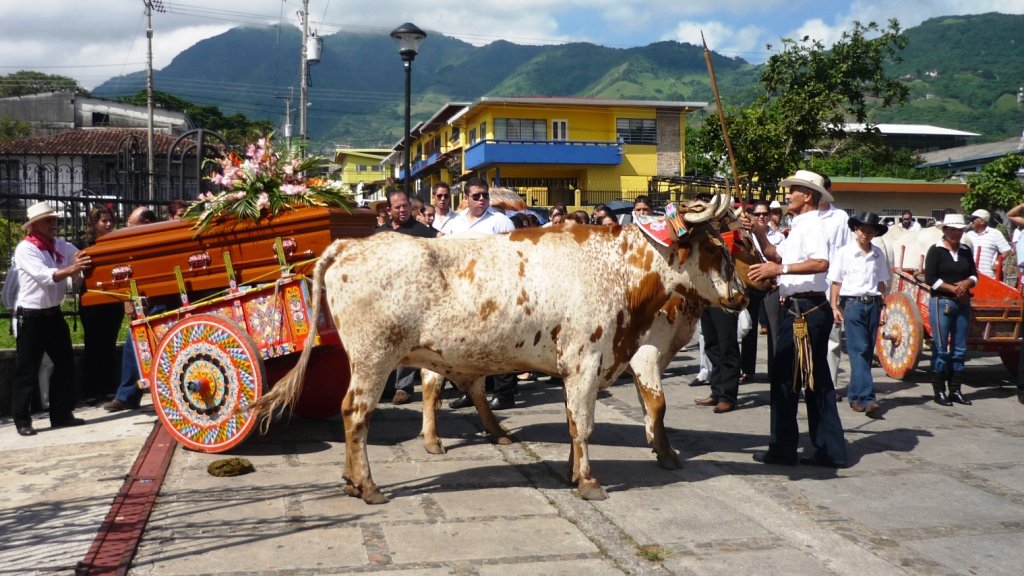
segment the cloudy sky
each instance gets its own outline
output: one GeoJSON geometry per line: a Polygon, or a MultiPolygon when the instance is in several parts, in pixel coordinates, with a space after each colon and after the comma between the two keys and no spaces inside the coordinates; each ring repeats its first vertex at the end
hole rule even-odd
{"type": "MultiPolygon", "coordinates": [[[[778,44],[778,38],[810,36],[828,43],[850,27],[853,20],[885,22],[896,17],[905,29],[933,16],[991,12],[1024,13],[1022,0],[727,0],[687,2],[682,0],[361,0],[309,0],[310,21],[322,35],[338,32],[370,32],[384,34],[407,20],[430,32],[439,31],[479,46],[501,39],[523,44],[551,44],[572,41],[586,41],[613,47],[632,47],[662,40],[674,40],[699,44],[701,29],[713,51],[761,63],[768,55],[765,44],[778,44]]],[[[73,77],[89,89],[112,77],[146,68],[145,0],[5,0],[0,3],[0,75],[26,69],[73,77]]],[[[302,0],[150,0],[165,10],[153,14],[155,68],[165,67],[178,53],[199,41],[236,26],[296,25],[302,0]]]]}

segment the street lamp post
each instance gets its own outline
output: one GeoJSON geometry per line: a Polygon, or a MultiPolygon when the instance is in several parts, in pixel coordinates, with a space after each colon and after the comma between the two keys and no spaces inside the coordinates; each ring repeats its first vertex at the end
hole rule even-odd
{"type": "Polygon", "coordinates": [[[427,34],[412,23],[405,23],[391,32],[390,36],[396,41],[405,71],[405,102],[404,125],[404,177],[403,182],[405,194],[411,198],[411,168],[410,163],[411,149],[411,65],[417,54],[421,42],[426,38],[427,34]]]}

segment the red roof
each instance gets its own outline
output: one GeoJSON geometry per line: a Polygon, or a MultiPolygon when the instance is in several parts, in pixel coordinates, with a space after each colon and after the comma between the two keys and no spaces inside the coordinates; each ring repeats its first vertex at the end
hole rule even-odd
{"type": "MultiPolygon", "coordinates": [[[[29,155],[82,156],[86,155],[101,156],[115,156],[121,152],[126,138],[134,135],[140,146],[140,152],[145,153],[147,144],[147,131],[143,129],[113,128],[103,129],[73,130],[52,135],[21,139],[0,143],[0,155],[29,155]]],[[[177,138],[163,134],[154,134],[154,154],[167,154],[177,138]]]]}

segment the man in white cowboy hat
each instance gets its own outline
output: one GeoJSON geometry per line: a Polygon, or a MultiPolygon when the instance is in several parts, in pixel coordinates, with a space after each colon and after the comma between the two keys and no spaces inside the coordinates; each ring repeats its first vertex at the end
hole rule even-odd
{"type": "Polygon", "coordinates": [[[18,323],[15,371],[12,388],[12,411],[18,435],[31,436],[36,434],[31,421],[31,402],[37,374],[43,354],[48,354],[54,364],[49,393],[51,427],[55,428],[85,424],[84,420],[74,417],[73,410],[75,401],[74,380],[74,362],[69,329],[60,308],[65,292],[67,278],[78,279],[81,272],[91,264],[91,258],[87,254],[79,252],[73,245],[57,237],[57,214],[47,202],[40,202],[28,208],[28,218],[23,227],[27,236],[15,248],[14,259],[20,285],[13,320],[18,323]]]}
{"type": "Polygon", "coordinates": [[[977,267],[979,272],[990,277],[995,277],[995,263],[997,256],[1008,253],[1011,249],[1007,240],[999,230],[989,227],[991,215],[986,209],[976,209],[970,216],[969,224],[970,229],[965,235],[973,246],[976,253],[980,248],[980,256],[977,267]]]}
{"type": "Polygon", "coordinates": [[[779,295],[782,299],[781,311],[774,323],[776,334],[770,392],[771,421],[768,450],[754,454],[754,461],[766,464],[794,465],[798,462],[811,465],[839,468],[848,466],[845,437],[836,405],[836,395],[826,359],[828,336],[835,320],[826,295],[829,248],[818,212],[820,200],[833,201],[822,175],[802,170],[779,184],[788,188],[788,212],[793,216],[791,233],[780,245],[774,247],[766,237],[766,225],[744,216],[743,225],[754,233],[768,261],[749,267],[748,276],[754,282],[778,277],[779,295]],[[803,388],[808,413],[809,435],[815,450],[809,455],[798,459],[799,434],[798,419],[799,387],[803,388]]]}

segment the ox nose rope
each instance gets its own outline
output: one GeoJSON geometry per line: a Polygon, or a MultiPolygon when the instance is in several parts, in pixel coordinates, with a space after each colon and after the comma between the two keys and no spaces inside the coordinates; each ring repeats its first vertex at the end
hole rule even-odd
{"type": "Polygon", "coordinates": [[[815,389],[813,371],[813,356],[811,346],[811,341],[806,316],[824,306],[825,302],[817,304],[805,313],[801,313],[797,302],[793,301],[794,310],[786,310],[795,317],[793,323],[793,332],[795,356],[792,391],[798,390],[798,383],[804,384],[804,388],[812,391],[815,389]]]}

